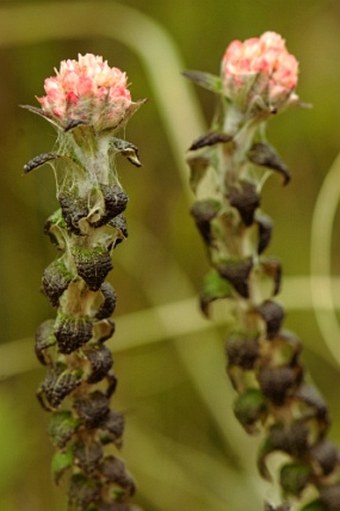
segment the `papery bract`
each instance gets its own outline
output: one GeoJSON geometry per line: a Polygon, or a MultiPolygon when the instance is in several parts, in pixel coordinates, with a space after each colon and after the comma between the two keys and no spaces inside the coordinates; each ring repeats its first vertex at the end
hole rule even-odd
{"type": "Polygon", "coordinates": [[[45,80],[44,87],[46,95],[37,99],[41,105],[44,115],[63,128],[68,127],[72,121],[92,125],[96,131],[110,128],[114,129],[122,124],[127,116],[132,103],[130,91],[127,87],[127,75],[119,69],[108,65],[107,61],[103,61],[102,57],[89,54],[83,55],[78,54],[78,60],[65,60],[61,62],[59,71],[55,69],[56,75],[45,80]]]}
{"type": "Polygon", "coordinates": [[[297,85],[298,69],[298,63],[295,57],[287,51],[284,39],[278,34],[274,32],[266,32],[258,38],[251,38],[244,41],[235,40],[228,46],[222,60],[221,70],[224,95],[232,102],[236,103],[241,109],[254,112],[263,110],[276,111],[298,100],[297,96],[294,91],[297,85]]]}

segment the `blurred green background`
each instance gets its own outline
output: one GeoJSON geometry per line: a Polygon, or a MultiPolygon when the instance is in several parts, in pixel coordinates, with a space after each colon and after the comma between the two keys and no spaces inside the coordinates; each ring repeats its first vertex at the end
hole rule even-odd
{"type": "MultiPolygon", "coordinates": [[[[204,250],[188,213],[191,198],[183,184],[185,152],[192,140],[206,128],[214,111],[214,97],[207,92],[194,89],[179,73],[186,68],[218,73],[220,59],[228,43],[234,38],[245,39],[271,29],[281,33],[300,62],[299,96],[314,108],[289,110],[271,121],[267,134],[293,172],[293,180],[286,189],[274,175],[265,186],[262,208],[275,219],[275,234],[268,253],[281,257],[285,274],[282,300],[288,309],[286,325],[305,341],[304,359],[312,377],[328,400],[334,421],[331,438],[340,442],[339,367],[329,352],[313,313],[308,285],[311,223],[315,202],[327,171],[340,149],[340,3],[336,0],[191,0],[144,0],[76,2],[33,2],[0,1],[0,145],[2,169],[0,179],[0,511],[60,511],[65,508],[63,488],[54,488],[50,473],[51,446],[47,434],[48,415],[40,409],[34,394],[45,373],[33,356],[33,336],[37,325],[54,314],[39,290],[42,271],[56,255],[43,233],[44,220],[57,206],[52,172],[47,166],[23,177],[23,163],[42,152],[52,150],[55,138],[53,129],[38,117],[17,107],[20,103],[36,105],[35,96],[43,95],[43,81],[64,58],[76,58],[78,53],[94,52],[128,73],[133,98],[149,98],[127,127],[126,138],[139,146],[143,169],[136,169],[123,160],[119,162],[122,183],[131,198],[127,213],[131,237],[116,250],[110,281],[118,291],[117,332],[112,342],[119,385],[112,404],[126,414],[127,426],[123,455],[139,486],[137,500],[147,511],[204,510],[212,511],[262,509],[262,498],[270,498],[273,490],[262,483],[255,470],[256,441],[247,438],[230,411],[233,395],[225,375],[223,347],[228,313],[219,308],[215,324],[200,318],[195,299],[207,267],[204,250]]],[[[335,227],[332,246],[332,270],[335,280],[340,271],[340,238],[335,227]]],[[[329,334],[340,343],[340,336],[335,329],[329,334]]]]}

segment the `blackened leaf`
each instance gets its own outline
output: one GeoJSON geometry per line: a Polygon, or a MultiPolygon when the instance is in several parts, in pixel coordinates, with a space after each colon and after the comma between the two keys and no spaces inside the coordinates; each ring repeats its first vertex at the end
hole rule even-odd
{"type": "Polygon", "coordinates": [[[248,258],[234,260],[232,259],[222,262],[217,265],[217,269],[220,275],[231,283],[234,288],[242,297],[247,298],[249,297],[248,279],[253,266],[253,261],[252,257],[246,257],[248,258]]]}
{"type": "Polygon", "coordinates": [[[112,354],[110,350],[104,345],[100,345],[86,351],[86,356],[90,363],[91,368],[91,372],[87,380],[90,383],[96,383],[102,380],[108,373],[112,367],[113,363],[112,354]]]}
{"type": "Polygon", "coordinates": [[[108,221],[122,213],[126,209],[128,201],[128,196],[124,190],[118,185],[113,186],[102,184],[101,183],[100,188],[103,194],[105,204],[106,216],[108,221]]]}
{"type": "Polygon", "coordinates": [[[258,242],[257,251],[260,256],[270,243],[272,233],[273,225],[272,221],[270,217],[257,210],[255,213],[255,220],[258,225],[259,233],[259,238],[258,242]]]}
{"type": "Polygon", "coordinates": [[[66,471],[72,466],[73,462],[73,454],[71,449],[65,451],[57,451],[54,455],[52,459],[52,471],[55,483],[58,484],[61,478],[66,471]]]}
{"type": "Polygon", "coordinates": [[[119,153],[126,157],[130,162],[137,167],[141,167],[142,163],[139,160],[138,152],[138,148],[133,144],[123,139],[113,138],[111,143],[114,151],[119,153]]]}
{"type": "Polygon", "coordinates": [[[288,184],[291,178],[289,170],[285,163],[281,159],[274,147],[268,144],[262,142],[254,143],[248,152],[248,159],[253,163],[257,165],[269,168],[272,170],[276,171],[282,175],[284,179],[284,185],[288,184]]]}
{"type": "Polygon", "coordinates": [[[77,235],[81,235],[81,230],[79,224],[80,220],[87,217],[89,213],[88,204],[87,198],[79,197],[77,193],[69,190],[64,190],[63,192],[59,193],[57,198],[60,204],[64,220],[69,231],[77,235]]]}
{"type": "Polygon", "coordinates": [[[94,328],[94,335],[98,342],[104,343],[106,341],[112,337],[115,331],[115,323],[110,319],[105,319],[95,323],[94,328]]]}
{"type": "Polygon", "coordinates": [[[220,77],[209,73],[193,70],[187,70],[182,73],[185,77],[189,79],[198,85],[206,89],[218,94],[222,93],[222,82],[220,77]]]}
{"type": "Polygon", "coordinates": [[[54,326],[54,333],[58,344],[59,352],[65,354],[70,354],[88,342],[92,336],[92,328],[93,328],[91,320],[87,317],[76,317],[59,312],[54,326]]]}
{"type": "Polygon", "coordinates": [[[96,313],[95,318],[99,320],[109,318],[112,314],[114,312],[117,300],[117,296],[116,292],[112,286],[109,283],[105,282],[101,285],[100,291],[103,296],[104,300],[96,313]]]}
{"type": "Polygon", "coordinates": [[[309,430],[307,425],[304,422],[296,421],[291,424],[285,426],[280,423],[273,425],[269,430],[265,439],[258,452],[258,468],[260,473],[265,479],[270,480],[270,475],[267,466],[267,458],[270,453],[277,451],[284,452],[292,456],[299,457],[305,455],[310,446],[309,447],[308,440],[309,430]]]}
{"type": "Polygon", "coordinates": [[[230,204],[237,209],[241,217],[243,222],[247,227],[253,224],[254,218],[254,214],[256,210],[260,205],[260,196],[256,190],[256,186],[250,182],[242,181],[238,187],[231,187],[228,191],[228,196],[230,204]]]}
{"type": "Polygon", "coordinates": [[[202,312],[208,317],[209,315],[209,305],[214,301],[218,299],[228,298],[232,296],[231,285],[225,278],[221,277],[217,271],[211,270],[204,278],[201,292],[200,297],[200,304],[202,312]]]}
{"type": "Polygon", "coordinates": [[[115,238],[113,244],[113,248],[114,248],[128,237],[128,231],[126,218],[124,214],[120,214],[108,222],[108,226],[109,226],[115,229],[115,238]]]}
{"type": "Polygon", "coordinates": [[[106,391],[106,395],[109,399],[110,398],[117,388],[118,380],[116,376],[113,371],[109,371],[106,375],[107,387],[106,391]]]}
{"type": "Polygon", "coordinates": [[[59,258],[51,263],[44,271],[42,279],[42,288],[44,293],[48,298],[50,302],[53,307],[57,307],[59,304],[59,299],[70,283],[75,276],[68,270],[66,266],[63,258],[59,258]]]}
{"type": "Polygon", "coordinates": [[[282,268],[280,261],[276,258],[272,257],[268,258],[262,258],[260,263],[263,270],[266,275],[273,279],[273,283],[274,283],[273,287],[272,296],[277,295],[280,291],[281,286],[282,268]]]}
{"type": "Polygon", "coordinates": [[[190,212],[194,218],[196,225],[202,237],[207,244],[210,244],[212,239],[211,226],[211,222],[218,214],[222,205],[217,200],[211,199],[208,199],[195,202],[191,208],[190,212]]]}
{"type": "Polygon", "coordinates": [[[312,471],[311,466],[301,463],[289,463],[284,465],[281,469],[280,474],[280,483],[283,490],[286,494],[294,495],[298,497],[305,488],[309,482],[312,471]]]}
{"type": "Polygon", "coordinates": [[[113,410],[110,410],[107,416],[100,426],[103,431],[102,437],[102,441],[104,444],[113,442],[117,447],[120,447],[122,443],[122,438],[124,430],[125,422],[124,416],[120,413],[113,410]]]}
{"type": "Polygon", "coordinates": [[[235,415],[241,424],[249,434],[250,433],[254,432],[256,427],[256,423],[264,417],[266,413],[267,408],[265,399],[261,391],[257,389],[249,389],[237,398],[234,405],[234,411],[235,415]]]}
{"type": "Polygon", "coordinates": [[[101,444],[95,441],[91,441],[87,439],[87,441],[85,442],[80,441],[75,445],[73,450],[74,454],[75,462],[82,470],[86,474],[90,476],[95,471],[99,468],[100,462],[103,456],[103,449],[101,444]]]}
{"type": "Polygon", "coordinates": [[[74,417],[70,411],[63,410],[65,411],[55,412],[52,416],[49,425],[48,431],[51,438],[52,442],[56,447],[63,448],[76,430],[79,424],[79,420],[74,417]]]}
{"type": "Polygon", "coordinates": [[[323,423],[325,428],[327,428],[329,421],[329,414],[327,404],[324,399],[316,388],[306,384],[300,386],[295,395],[296,398],[300,400],[307,405],[309,409],[306,410],[307,416],[311,417],[311,410],[313,410],[315,417],[322,423],[323,423]]]}
{"type": "Polygon", "coordinates": [[[311,450],[311,454],[313,459],[318,465],[322,471],[323,475],[327,475],[331,473],[337,464],[339,455],[338,450],[336,446],[330,442],[326,440],[320,440],[311,450]]]}
{"type": "Polygon", "coordinates": [[[41,364],[46,365],[48,361],[46,357],[47,353],[45,351],[50,347],[56,344],[56,339],[54,335],[54,325],[55,321],[50,319],[42,323],[38,328],[36,332],[35,339],[35,352],[37,357],[41,364]]]}
{"type": "Polygon", "coordinates": [[[275,302],[271,300],[265,300],[261,305],[256,308],[256,310],[260,315],[266,324],[267,335],[268,339],[274,338],[278,333],[281,327],[284,317],[284,310],[282,306],[275,302]]]}
{"type": "Polygon", "coordinates": [[[230,335],[226,343],[226,350],[228,361],[228,366],[236,366],[240,367],[245,370],[252,370],[260,353],[260,349],[259,344],[258,337],[251,337],[248,335],[241,333],[235,333],[230,335]]]}
{"type": "Polygon", "coordinates": [[[66,132],[74,130],[77,128],[81,126],[86,126],[86,124],[83,120],[77,119],[71,119],[71,120],[67,122],[66,126],[64,127],[64,131],[66,132]]]}
{"type": "Polygon", "coordinates": [[[299,365],[299,357],[302,350],[302,342],[296,335],[289,331],[285,330],[281,330],[273,339],[271,339],[272,348],[275,358],[280,365],[286,365],[292,367],[299,365]]]}
{"type": "Polygon", "coordinates": [[[124,462],[118,458],[111,456],[107,456],[103,461],[101,468],[101,472],[103,475],[109,482],[118,484],[128,495],[132,496],[135,492],[136,487],[134,482],[126,470],[124,462]]]}
{"type": "Polygon", "coordinates": [[[64,398],[72,392],[76,387],[80,385],[82,373],[77,369],[69,370],[62,364],[59,365],[49,370],[42,384],[41,389],[38,393],[38,398],[45,409],[50,410],[55,409],[60,405],[64,398]]]}
{"type": "Polygon", "coordinates": [[[94,428],[101,424],[104,420],[108,418],[109,411],[109,400],[102,392],[98,391],[93,391],[89,396],[82,399],[78,399],[75,403],[75,408],[80,418],[84,424],[88,428],[94,428]]]}
{"type": "Polygon", "coordinates": [[[233,138],[233,136],[222,132],[208,132],[195,140],[189,148],[190,152],[204,147],[216,145],[216,144],[230,142],[233,138]]]}
{"type": "Polygon", "coordinates": [[[97,502],[100,496],[100,482],[97,480],[88,478],[83,475],[78,473],[72,475],[69,488],[69,509],[82,510],[87,510],[90,504],[97,502]]]}
{"type": "Polygon", "coordinates": [[[23,169],[25,174],[26,174],[50,161],[57,159],[59,156],[58,154],[50,152],[46,153],[42,153],[38,155],[25,164],[23,169]]]}
{"type": "Polygon", "coordinates": [[[104,214],[98,220],[92,221],[90,217],[88,217],[88,221],[91,223],[92,227],[96,227],[96,228],[109,223],[113,219],[119,215],[121,215],[127,206],[128,200],[128,196],[125,192],[121,187],[117,185],[113,186],[104,184],[100,184],[100,191],[102,195],[105,207],[104,214]]]}
{"type": "Polygon", "coordinates": [[[93,248],[73,247],[72,254],[74,258],[78,275],[86,282],[90,290],[97,291],[103,283],[107,275],[112,268],[112,264],[110,252],[105,246],[97,246],[93,248]]]}
{"type": "Polygon", "coordinates": [[[287,396],[291,394],[293,389],[300,383],[301,376],[300,371],[295,368],[281,366],[277,367],[265,367],[260,372],[258,378],[263,394],[274,403],[279,406],[281,406],[285,400],[287,396]]]}

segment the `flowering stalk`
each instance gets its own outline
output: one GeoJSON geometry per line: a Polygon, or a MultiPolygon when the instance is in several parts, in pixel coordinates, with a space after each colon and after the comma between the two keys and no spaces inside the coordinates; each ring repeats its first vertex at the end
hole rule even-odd
{"type": "MultiPolygon", "coordinates": [[[[340,451],[325,438],[330,424],[327,406],[317,390],[307,383],[301,359],[302,343],[295,334],[282,329],[284,309],[274,298],[280,291],[282,269],[278,259],[264,255],[272,236],[272,220],[260,210],[262,187],[269,169],[282,175],[284,184],[288,183],[290,176],[288,169],[272,146],[265,139],[266,121],[289,106],[300,103],[295,91],[297,83],[298,64],[294,56],[289,54],[280,35],[267,31],[261,37],[231,42],[222,59],[221,75],[217,76],[195,71],[185,72],[186,76],[202,86],[216,93],[219,99],[218,109],[210,131],[192,144],[188,158],[191,186],[197,198],[191,211],[207,250],[211,270],[204,281],[201,297],[201,310],[208,316],[211,302],[226,298],[233,306],[234,320],[229,332],[226,347],[228,376],[238,395],[234,407],[235,415],[248,433],[263,432],[264,438],[258,454],[258,468],[264,478],[270,480],[277,477],[285,502],[277,509],[297,508],[305,511],[328,510],[340,510],[340,451]],[[270,470],[271,461],[276,461],[277,470],[270,470]]],[[[271,504],[267,504],[267,509],[273,509],[271,504]]]]}
{"type": "Polygon", "coordinates": [[[140,166],[137,149],[133,144],[116,137],[116,131],[124,125],[144,101],[132,102],[126,75],[117,68],[112,68],[100,57],[88,54],[75,60],[63,61],[55,76],[45,80],[45,96],[37,98],[42,109],[26,106],[31,111],[40,115],[53,124],[58,134],[56,151],[36,156],[24,167],[26,173],[48,162],[52,165],[56,179],[57,197],[60,207],[46,222],[45,230],[59,252],[58,258],[47,267],[42,277],[42,290],[56,310],[56,318],[45,321],[37,330],[35,348],[38,359],[47,369],[47,374],[38,392],[38,398],[43,407],[52,413],[49,432],[56,450],[52,464],[54,478],[57,484],[66,471],[70,472],[68,499],[68,511],[136,511],[137,507],[128,503],[135,492],[135,484],[117,453],[122,444],[124,421],[122,414],[110,408],[110,399],[116,388],[117,380],[112,368],[113,362],[112,353],[104,343],[114,334],[114,323],[110,318],[116,306],[116,292],[105,279],[112,267],[111,252],[128,236],[124,213],[129,198],[120,185],[116,168],[116,157],[120,154],[127,157],[134,165],[140,166]]]}

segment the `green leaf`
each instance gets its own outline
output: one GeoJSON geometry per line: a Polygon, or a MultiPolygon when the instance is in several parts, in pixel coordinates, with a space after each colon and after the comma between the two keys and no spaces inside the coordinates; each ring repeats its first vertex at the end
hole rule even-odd
{"type": "Polygon", "coordinates": [[[254,432],[256,423],[266,414],[267,407],[265,398],[262,393],[259,389],[249,389],[237,398],[234,405],[234,411],[235,415],[247,432],[251,433],[254,432]]]}
{"type": "Polygon", "coordinates": [[[228,298],[232,296],[232,288],[230,284],[227,280],[220,276],[218,272],[212,269],[204,278],[200,298],[200,302],[201,308],[203,313],[207,316],[209,315],[209,305],[214,301],[218,299],[228,298]]]}
{"type": "Polygon", "coordinates": [[[220,77],[209,73],[193,70],[191,71],[189,70],[182,73],[185,77],[189,79],[198,85],[208,90],[218,94],[222,94],[222,82],[220,77]]]}
{"type": "Polygon", "coordinates": [[[63,448],[71,437],[77,428],[79,424],[79,419],[74,418],[70,411],[61,411],[53,414],[49,426],[49,434],[51,438],[53,445],[60,448],[63,448]]]}
{"type": "Polygon", "coordinates": [[[271,481],[271,476],[267,467],[267,456],[274,451],[276,447],[273,443],[271,438],[270,436],[266,438],[265,439],[258,450],[257,464],[260,475],[265,479],[269,481],[271,481]]]}
{"type": "Polygon", "coordinates": [[[308,426],[304,421],[297,420],[289,424],[277,423],[270,427],[269,431],[266,432],[267,435],[258,452],[258,460],[257,460],[259,472],[265,479],[270,480],[270,475],[267,466],[267,458],[272,452],[279,451],[284,452],[295,458],[299,458],[308,448],[308,426]]]}
{"type": "Polygon", "coordinates": [[[193,192],[196,193],[198,185],[204,177],[209,167],[210,163],[209,158],[203,155],[198,156],[191,156],[186,160],[190,168],[190,186],[193,192]]]}
{"type": "Polygon", "coordinates": [[[52,471],[55,483],[58,484],[65,471],[72,466],[74,457],[71,449],[66,451],[59,451],[55,453],[52,459],[52,471]]]}
{"type": "Polygon", "coordinates": [[[56,127],[58,128],[58,126],[53,119],[50,118],[49,114],[46,113],[41,109],[37,107],[29,105],[19,105],[20,107],[25,109],[33,113],[42,117],[51,123],[56,127]]]}
{"type": "Polygon", "coordinates": [[[300,510],[303,511],[327,511],[327,507],[322,503],[320,499],[316,499],[305,506],[300,510]]]}
{"type": "Polygon", "coordinates": [[[280,480],[282,488],[285,493],[294,495],[299,496],[306,486],[308,484],[310,476],[312,472],[311,467],[305,464],[299,463],[290,463],[285,465],[281,468],[280,475],[280,480]]]}

